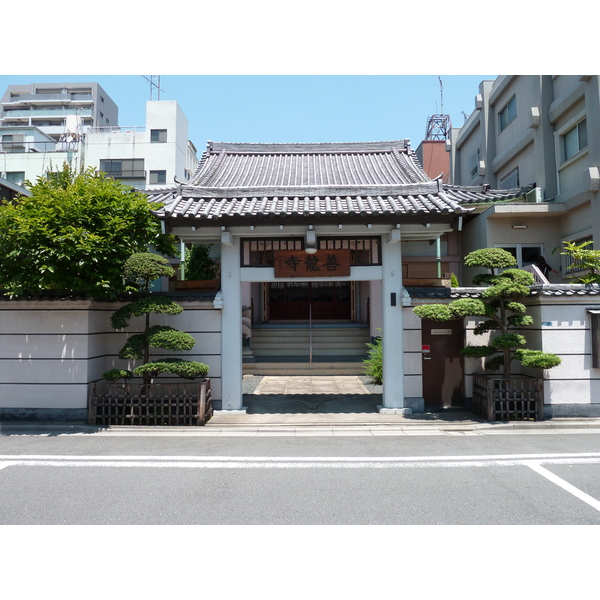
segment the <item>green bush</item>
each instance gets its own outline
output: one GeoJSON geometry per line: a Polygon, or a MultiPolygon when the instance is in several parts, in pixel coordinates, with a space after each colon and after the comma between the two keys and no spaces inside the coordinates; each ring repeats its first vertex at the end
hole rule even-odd
{"type": "Polygon", "coordinates": [[[186,361],[181,359],[171,358],[166,358],[155,361],[152,361],[138,367],[133,371],[136,375],[145,377],[154,378],[162,373],[173,374],[185,379],[203,378],[208,374],[209,368],[205,363],[186,361]]]}
{"type": "Polygon", "coordinates": [[[381,384],[383,380],[382,353],[382,338],[378,337],[371,343],[367,343],[368,351],[368,358],[362,361],[365,362],[364,373],[371,378],[375,384],[381,384]]]}
{"type": "Polygon", "coordinates": [[[121,369],[116,369],[116,368],[108,371],[103,374],[103,379],[108,381],[115,382],[121,379],[125,380],[133,377],[133,373],[129,370],[121,369]]]}
{"type": "Polygon", "coordinates": [[[186,255],[184,261],[184,276],[185,280],[210,280],[216,278],[219,270],[218,264],[214,259],[210,257],[210,249],[211,245],[205,244],[194,244],[191,249],[186,255]]]}

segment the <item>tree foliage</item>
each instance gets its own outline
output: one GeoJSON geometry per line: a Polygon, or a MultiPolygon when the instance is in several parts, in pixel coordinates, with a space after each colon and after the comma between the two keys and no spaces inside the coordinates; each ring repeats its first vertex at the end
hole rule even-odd
{"type": "Polygon", "coordinates": [[[215,279],[218,274],[219,268],[216,260],[210,257],[210,244],[194,244],[191,249],[186,255],[184,261],[184,272],[185,280],[208,280],[215,279]]]}
{"type": "Polygon", "coordinates": [[[586,284],[600,283],[600,250],[594,250],[586,247],[594,242],[590,240],[578,244],[571,242],[563,242],[564,250],[561,254],[571,256],[572,263],[567,270],[572,271],[576,269],[586,271],[583,275],[570,275],[576,282],[586,284]]]}
{"type": "Polygon", "coordinates": [[[159,253],[172,256],[177,252],[173,237],[162,233],[160,223],[150,210],[158,207],[151,205],[144,194],[91,168],[77,173],[66,164],[62,170],[52,171],[37,179],[35,185],[25,183],[32,193],[31,197],[21,197],[12,203],[0,205],[0,289],[9,295],[38,294],[53,290],[81,293],[98,298],[114,297],[126,289],[123,273],[123,264],[133,253],[146,251],[152,245],[159,253]]]}
{"type": "Polygon", "coordinates": [[[527,315],[525,305],[517,300],[529,294],[535,278],[529,272],[513,268],[517,262],[511,253],[499,248],[487,248],[472,252],[465,257],[465,265],[472,267],[480,267],[488,269],[488,273],[476,275],[473,280],[474,285],[488,285],[479,299],[459,299],[446,304],[432,304],[415,307],[412,311],[421,318],[443,321],[473,316],[486,316],[486,320],[480,322],[473,331],[476,336],[489,332],[495,332],[488,345],[468,346],[462,350],[463,355],[472,358],[486,358],[485,368],[494,370],[503,367],[503,377],[510,377],[512,360],[518,359],[526,367],[549,368],[560,364],[561,360],[557,355],[521,348],[527,343],[524,335],[509,330],[533,324],[533,319],[527,315]]]}

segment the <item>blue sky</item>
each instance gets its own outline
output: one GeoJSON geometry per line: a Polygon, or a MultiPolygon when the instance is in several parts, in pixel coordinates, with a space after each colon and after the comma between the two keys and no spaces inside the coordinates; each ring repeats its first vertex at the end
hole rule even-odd
{"type": "MultiPolygon", "coordinates": [[[[415,150],[425,135],[428,117],[441,113],[443,96],[443,112],[450,115],[453,126],[460,127],[464,121],[463,111],[468,115],[472,112],[479,84],[483,79],[495,79],[494,75],[441,75],[442,89],[437,75],[162,75],[160,79],[160,100],[177,100],[189,120],[189,137],[201,153],[208,141],[267,143],[285,142],[372,141],[409,138],[415,150]]],[[[145,124],[145,104],[150,98],[151,85],[143,75],[47,75],[0,75],[0,94],[11,84],[50,82],[76,82],[97,81],[119,106],[119,124],[123,126],[137,126],[145,124]]],[[[158,99],[158,91],[153,87],[153,100],[158,99]]]]}

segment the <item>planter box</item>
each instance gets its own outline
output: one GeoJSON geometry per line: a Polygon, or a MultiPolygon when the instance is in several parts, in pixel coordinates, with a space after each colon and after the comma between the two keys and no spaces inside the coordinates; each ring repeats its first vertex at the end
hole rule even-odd
{"type": "Polygon", "coordinates": [[[210,379],[206,378],[198,382],[182,383],[154,383],[147,385],[140,383],[117,384],[109,382],[99,382],[91,384],[88,407],[88,423],[103,426],[117,425],[150,426],[202,426],[212,417],[213,411],[211,399],[210,379]]]}
{"type": "Polygon", "coordinates": [[[532,420],[537,421],[543,420],[543,383],[542,379],[520,376],[505,379],[499,376],[475,374],[473,384],[473,412],[478,416],[488,421],[532,420]]]}
{"type": "Polygon", "coordinates": [[[175,291],[197,291],[208,290],[212,291],[217,290],[220,286],[220,279],[214,279],[210,280],[190,280],[174,281],[175,291]]]}

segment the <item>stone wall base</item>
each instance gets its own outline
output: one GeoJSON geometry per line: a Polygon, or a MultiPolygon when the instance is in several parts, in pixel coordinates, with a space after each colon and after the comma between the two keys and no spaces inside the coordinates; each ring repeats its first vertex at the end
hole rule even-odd
{"type": "Polygon", "coordinates": [[[74,421],[80,421],[87,422],[87,409],[64,409],[18,408],[13,408],[7,407],[5,408],[0,408],[0,420],[9,421],[74,421]]]}
{"type": "Polygon", "coordinates": [[[544,405],[544,418],[546,419],[562,417],[569,418],[589,418],[600,417],[600,404],[550,404],[548,405],[544,405]]]}

